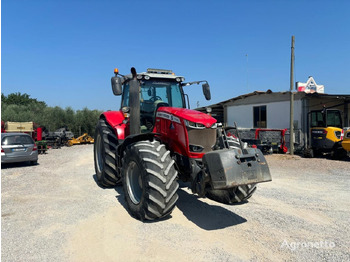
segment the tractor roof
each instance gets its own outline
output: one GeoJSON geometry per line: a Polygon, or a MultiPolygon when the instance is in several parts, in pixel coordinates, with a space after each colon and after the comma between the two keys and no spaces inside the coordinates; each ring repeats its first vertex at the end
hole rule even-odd
{"type": "MultiPolygon", "coordinates": [[[[158,69],[147,68],[147,72],[145,72],[137,73],[138,76],[148,76],[151,78],[160,78],[169,79],[173,79],[180,78],[182,82],[183,81],[185,80],[184,77],[175,75],[172,70],[158,69]]],[[[128,75],[128,77],[130,76],[131,78],[131,75],[128,75]]]]}

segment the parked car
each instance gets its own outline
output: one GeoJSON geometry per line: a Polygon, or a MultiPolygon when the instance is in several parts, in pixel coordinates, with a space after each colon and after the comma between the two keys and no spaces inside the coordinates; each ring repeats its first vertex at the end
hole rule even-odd
{"type": "Polygon", "coordinates": [[[30,135],[23,133],[1,133],[1,163],[7,163],[24,162],[28,161],[33,165],[37,164],[38,158],[38,152],[37,147],[34,141],[30,135]]]}

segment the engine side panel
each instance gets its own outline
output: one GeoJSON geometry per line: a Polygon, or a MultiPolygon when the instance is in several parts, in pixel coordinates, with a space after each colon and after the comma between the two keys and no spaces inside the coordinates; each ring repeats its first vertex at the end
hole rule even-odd
{"type": "Polygon", "coordinates": [[[181,155],[188,156],[188,139],[187,134],[183,120],[170,114],[162,112],[159,109],[156,115],[155,126],[153,132],[160,134],[160,139],[166,143],[172,151],[181,155]]]}
{"type": "Polygon", "coordinates": [[[217,121],[208,115],[197,111],[179,108],[161,107],[156,114],[155,126],[153,132],[161,134],[161,140],[165,142],[173,152],[191,158],[201,159],[206,152],[210,151],[211,147],[215,144],[216,138],[216,129],[212,129],[211,126],[217,121]],[[192,129],[188,130],[185,123],[185,120],[201,123],[209,127],[202,129],[192,129]],[[190,152],[190,143],[197,145],[203,146],[204,148],[202,152],[190,152]],[[208,137],[209,134],[214,137],[208,137]],[[208,144],[212,143],[212,145],[208,144]]]}

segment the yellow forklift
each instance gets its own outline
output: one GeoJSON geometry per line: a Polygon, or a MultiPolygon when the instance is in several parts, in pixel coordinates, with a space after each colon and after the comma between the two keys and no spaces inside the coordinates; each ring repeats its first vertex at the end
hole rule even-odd
{"type": "Polygon", "coordinates": [[[344,138],[342,142],[342,146],[344,149],[345,150],[349,153],[347,154],[350,154],[350,129],[349,129],[345,132],[344,137],[344,138]]]}
{"type": "Polygon", "coordinates": [[[344,134],[342,120],[341,111],[333,109],[328,109],[324,108],[321,110],[315,110],[308,113],[308,127],[309,125],[308,140],[309,142],[307,146],[304,151],[304,157],[314,157],[320,155],[326,154],[330,154],[332,158],[336,159],[340,159],[346,157],[347,153],[344,149],[341,144],[343,139],[344,134]]]}

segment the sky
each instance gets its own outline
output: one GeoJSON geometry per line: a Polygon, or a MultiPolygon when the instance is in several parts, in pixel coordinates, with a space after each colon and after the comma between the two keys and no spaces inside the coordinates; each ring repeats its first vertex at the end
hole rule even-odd
{"type": "Polygon", "coordinates": [[[200,85],[184,86],[184,91],[189,95],[191,107],[205,106],[258,90],[287,91],[290,87],[291,36],[295,35],[295,81],[306,82],[309,76],[313,76],[317,84],[325,85],[325,94],[350,94],[350,88],[350,1],[327,1],[239,0],[193,1],[185,0],[169,1],[67,0],[1,0],[1,92],[6,95],[17,92],[26,93],[40,101],[44,101],[50,106],[71,107],[76,110],[85,108],[103,110],[119,110],[121,98],[113,95],[110,83],[114,68],[118,68],[121,74],[129,74],[132,66],[139,72],[144,72],[148,68],[172,69],[177,75],[185,76],[186,81],[207,80],[210,84],[212,100],[206,102],[200,85]]]}

